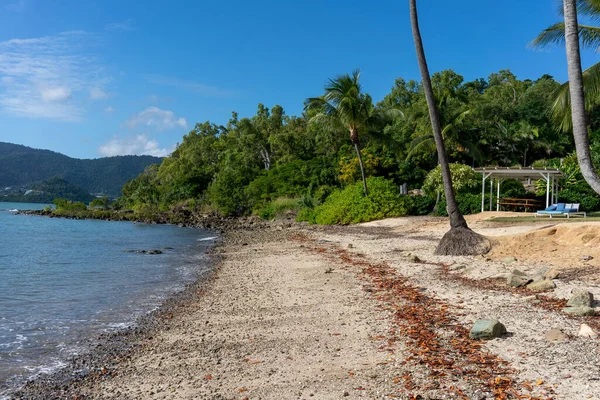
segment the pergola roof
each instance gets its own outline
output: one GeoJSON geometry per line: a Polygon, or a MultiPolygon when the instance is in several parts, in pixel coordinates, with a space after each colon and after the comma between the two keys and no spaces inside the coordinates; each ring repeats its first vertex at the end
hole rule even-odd
{"type": "Polygon", "coordinates": [[[483,174],[487,177],[502,178],[536,178],[553,176],[555,177],[559,177],[563,176],[561,169],[525,167],[480,167],[478,168],[473,168],[474,171],[483,174]]]}

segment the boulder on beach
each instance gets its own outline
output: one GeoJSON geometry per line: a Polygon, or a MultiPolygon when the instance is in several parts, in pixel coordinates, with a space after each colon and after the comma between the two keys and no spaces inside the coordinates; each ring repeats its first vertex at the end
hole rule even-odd
{"type": "Polygon", "coordinates": [[[551,280],[549,280],[543,279],[545,280],[540,280],[532,282],[527,285],[527,288],[534,291],[542,291],[551,290],[555,288],[556,288],[556,284],[551,280]]]}
{"type": "Polygon", "coordinates": [[[557,328],[553,328],[545,334],[545,339],[550,342],[560,342],[567,341],[569,337],[569,336],[557,328]]]}
{"type": "Polygon", "coordinates": [[[508,276],[507,280],[507,284],[511,287],[521,287],[526,285],[533,281],[532,280],[532,279],[528,277],[522,272],[518,270],[513,270],[513,272],[508,276]]]}
{"type": "Polygon", "coordinates": [[[483,339],[487,340],[499,337],[507,333],[505,326],[497,320],[493,319],[478,319],[475,323],[470,332],[469,337],[472,339],[483,339]]]}
{"type": "Polygon", "coordinates": [[[578,333],[578,336],[582,337],[595,338],[599,335],[587,324],[582,324],[578,333]]]}
{"type": "Polygon", "coordinates": [[[583,306],[588,307],[592,307],[593,301],[594,301],[593,294],[585,290],[573,290],[572,295],[567,304],[568,306],[573,307],[583,306]]]}
{"type": "Polygon", "coordinates": [[[595,311],[593,308],[585,306],[577,306],[575,307],[568,307],[563,309],[564,313],[574,314],[580,316],[593,316],[595,315],[595,311]]]}

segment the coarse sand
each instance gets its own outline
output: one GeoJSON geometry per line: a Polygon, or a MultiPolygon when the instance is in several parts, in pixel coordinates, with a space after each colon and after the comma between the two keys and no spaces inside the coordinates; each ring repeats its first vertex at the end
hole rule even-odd
{"type": "Polygon", "coordinates": [[[553,220],[533,223],[502,223],[491,220],[502,214],[484,213],[467,217],[471,228],[493,239],[494,247],[489,255],[473,257],[434,256],[435,245],[449,227],[445,218],[425,217],[396,218],[351,226],[323,227],[274,222],[269,229],[228,231],[224,243],[214,250],[222,258],[213,276],[200,295],[163,320],[157,329],[147,331],[129,353],[107,368],[96,366],[97,373],[37,396],[23,394],[21,398],[110,399],[458,399],[530,398],[549,399],[600,399],[600,339],[577,336],[583,322],[598,330],[600,317],[572,317],[560,311],[574,289],[586,289],[600,299],[597,277],[600,264],[600,224],[582,221],[568,224],[553,220]],[[539,295],[526,289],[506,288],[505,279],[515,268],[532,276],[555,266],[559,273],[554,290],[539,295]],[[507,327],[508,335],[484,342],[470,340],[467,333],[479,318],[497,319],[507,327]],[[555,327],[567,335],[564,341],[550,342],[544,335],[555,327]]]}

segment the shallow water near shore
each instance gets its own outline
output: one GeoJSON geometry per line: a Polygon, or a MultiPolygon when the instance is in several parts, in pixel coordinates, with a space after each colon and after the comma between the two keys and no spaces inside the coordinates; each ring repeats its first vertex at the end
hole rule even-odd
{"type": "MultiPolygon", "coordinates": [[[[131,325],[137,317],[157,307],[165,297],[181,289],[209,267],[204,251],[213,244],[215,238],[213,232],[172,226],[86,220],[70,220],[21,215],[15,215],[7,211],[0,211],[0,398],[5,390],[34,375],[51,371],[59,367],[72,355],[85,350],[87,340],[107,331],[113,331],[131,325]],[[129,251],[160,249],[163,254],[149,254],[129,251]]],[[[11,204],[9,208],[0,203],[1,209],[28,209],[28,206],[11,204]]]]}

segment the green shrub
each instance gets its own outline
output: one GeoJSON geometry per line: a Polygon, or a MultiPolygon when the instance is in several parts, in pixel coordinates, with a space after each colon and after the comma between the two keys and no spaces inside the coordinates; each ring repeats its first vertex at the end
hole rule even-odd
{"type": "Polygon", "coordinates": [[[410,196],[412,203],[411,207],[409,211],[409,215],[427,215],[431,213],[435,204],[435,198],[430,196],[410,196]]]}
{"type": "Polygon", "coordinates": [[[367,180],[370,195],[365,197],[363,193],[362,181],[348,186],[344,189],[336,191],[329,196],[323,204],[315,208],[313,212],[303,211],[297,219],[320,224],[345,224],[365,222],[378,219],[408,215],[413,203],[411,196],[402,196],[398,194],[398,188],[393,182],[380,177],[372,177],[367,180]]]}
{"type": "Polygon", "coordinates": [[[298,203],[300,208],[307,208],[312,209],[316,206],[315,201],[313,197],[307,194],[303,195],[299,198],[298,203]]]}
{"type": "Polygon", "coordinates": [[[600,196],[585,182],[581,182],[574,185],[570,185],[565,189],[561,190],[558,195],[559,201],[566,203],[579,203],[581,211],[596,211],[600,209],[600,196]]]}
{"type": "MultiPolygon", "coordinates": [[[[459,211],[464,215],[474,214],[481,212],[481,194],[461,193],[456,195],[459,211]]],[[[441,216],[448,216],[447,212],[446,207],[447,206],[445,198],[442,198],[439,203],[436,215],[441,216]]],[[[489,204],[489,194],[486,194],[485,201],[485,205],[489,204]]]]}
{"type": "Polygon", "coordinates": [[[275,217],[275,213],[273,208],[271,204],[267,204],[258,210],[257,215],[262,219],[269,220],[274,218],[275,217]]]}
{"type": "MultiPolygon", "coordinates": [[[[474,193],[481,189],[481,177],[478,173],[474,172],[472,168],[466,165],[453,163],[449,165],[454,189],[456,193],[461,193],[465,192],[474,193]]],[[[422,190],[428,195],[434,196],[438,193],[444,193],[441,171],[439,164],[436,168],[430,171],[425,179],[422,190]]]]}
{"type": "Polygon", "coordinates": [[[296,219],[298,221],[303,221],[307,222],[311,224],[316,224],[316,217],[315,210],[310,208],[301,208],[296,219]]]}
{"type": "Polygon", "coordinates": [[[75,202],[62,198],[58,198],[53,201],[56,207],[56,211],[63,212],[70,211],[68,212],[86,211],[87,207],[84,203],[80,202],[75,202]]]}
{"type": "Polygon", "coordinates": [[[256,214],[263,219],[272,219],[278,217],[282,217],[289,213],[296,214],[301,207],[299,199],[283,198],[278,198],[269,203],[266,204],[255,211],[255,215],[256,214]]]}

